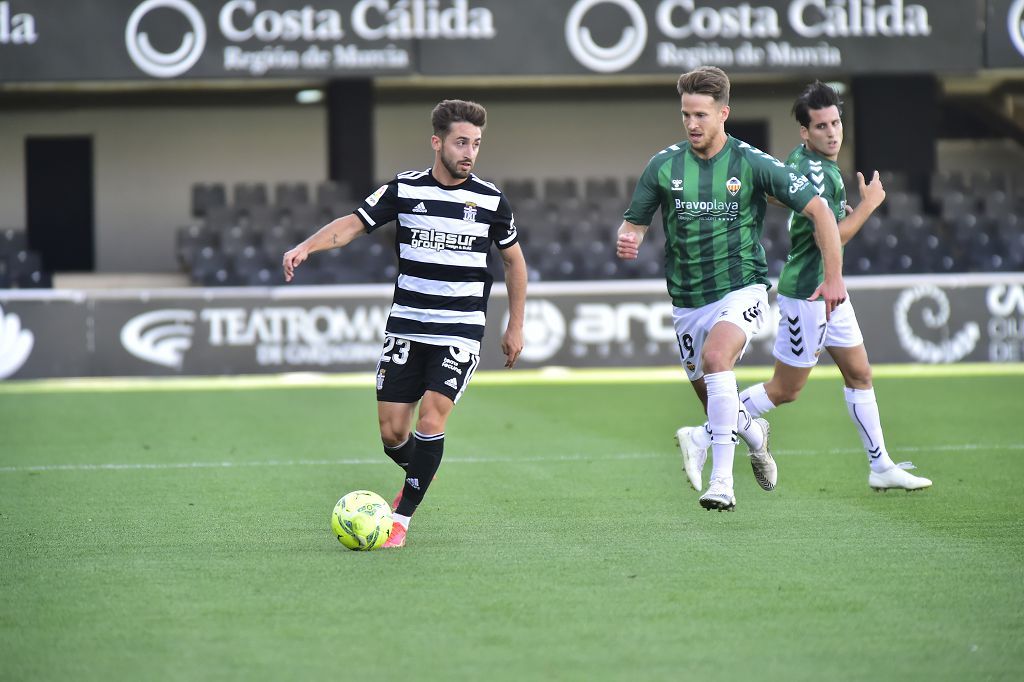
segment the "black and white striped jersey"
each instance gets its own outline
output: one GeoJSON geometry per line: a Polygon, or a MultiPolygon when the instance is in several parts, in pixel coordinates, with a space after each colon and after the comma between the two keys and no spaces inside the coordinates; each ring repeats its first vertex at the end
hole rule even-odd
{"type": "Polygon", "coordinates": [[[369,232],[394,220],[396,224],[395,246],[399,261],[399,273],[386,331],[390,335],[435,345],[455,346],[479,355],[484,330],[486,309],[493,278],[487,269],[487,259],[492,242],[503,250],[517,243],[517,232],[509,202],[495,186],[472,175],[458,186],[446,186],[439,183],[428,170],[403,172],[368,196],[355,212],[369,232]]]}

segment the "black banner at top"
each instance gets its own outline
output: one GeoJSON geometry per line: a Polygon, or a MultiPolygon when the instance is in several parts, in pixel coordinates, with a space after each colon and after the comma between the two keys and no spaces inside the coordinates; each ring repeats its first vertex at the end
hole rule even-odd
{"type": "MultiPolygon", "coordinates": [[[[151,80],[246,78],[322,78],[349,75],[487,75],[674,74],[708,62],[735,72],[891,73],[972,71],[982,67],[983,35],[976,2],[940,0],[553,0],[80,0],[57,3],[47,0],[0,0],[0,81],[151,80]]],[[[995,11],[1019,14],[1021,0],[991,0],[995,11]]],[[[1016,34],[1003,32],[1005,43],[1020,39],[1018,22],[1016,34]]],[[[989,42],[990,54],[1002,50],[994,36],[989,42]]]]}
{"type": "Polygon", "coordinates": [[[985,61],[987,66],[995,68],[1024,68],[1024,0],[989,0],[987,22],[987,29],[985,38],[986,50],[985,61]]]}

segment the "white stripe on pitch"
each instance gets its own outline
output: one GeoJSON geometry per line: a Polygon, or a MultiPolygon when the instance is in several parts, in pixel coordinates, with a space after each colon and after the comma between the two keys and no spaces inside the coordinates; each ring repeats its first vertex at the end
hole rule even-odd
{"type": "Polygon", "coordinates": [[[489,237],[490,227],[487,223],[479,223],[444,217],[438,217],[425,214],[405,213],[399,213],[400,223],[405,227],[435,230],[441,232],[471,235],[477,237],[489,237]]]}
{"type": "Polygon", "coordinates": [[[462,324],[470,324],[483,326],[485,322],[485,313],[481,311],[460,311],[414,308],[393,303],[389,316],[429,323],[462,324]]]}
{"type": "MultiPolygon", "coordinates": [[[[334,458],[287,460],[237,461],[102,463],[46,464],[0,466],[0,473],[50,472],[73,471],[118,471],[204,469],[270,467],[359,465],[394,466],[388,458],[382,456],[373,458],[334,458]]],[[[487,464],[552,463],[587,461],[622,461],[652,459],[665,459],[664,451],[654,452],[629,452],[600,455],[589,453],[576,454],[524,455],[489,457],[473,457],[445,456],[445,464],[487,464]]],[[[947,453],[957,456],[980,450],[1024,452],[1024,443],[995,444],[971,442],[922,447],[902,447],[893,451],[898,456],[920,452],[927,453],[947,453]]],[[[862,454],[864,449],[849,447],[829,449],[780,449],[777,454],[799,456],[818,456],[862,454]]]]}
{"type": "Polygon", "coordinates": [[[403,274],[398,276],[397,285],[399,289],[432,295],[452,297],[482,297],[484,293],[484,282],[452,282],[415,277],[403,274]]]}
{"type": "Polygon", "coordinates": [[[400,247],[400,258],[423,263],[478,268],[487,268],[487,252],[459,251],[446,249],[442,250],[436,250],[419,247],[415,247],[402,243],[400,247]]]}
{"type": "Polygon", "coordinates": [[[499,196],[480,194],[465,189],[447,190],[434,186],[416,186],[398,182],[398,197],[420,200],[427,200],[444,201],[461,204],[470,203],[492,211],[497,209],[500,200],[499,196]]]}

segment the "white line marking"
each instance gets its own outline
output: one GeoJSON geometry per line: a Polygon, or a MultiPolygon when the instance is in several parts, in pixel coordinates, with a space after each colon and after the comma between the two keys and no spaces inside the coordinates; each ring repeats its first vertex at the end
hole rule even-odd
{"type": "MultiPolygon", "coordinates": [[[[274,388],[363,387],[374,385],[375,375],[371,372],[337,373],[296,372],[280,374],[200,377],[93,377],[0,381],[0,395],[37,393],[234,390],[250,388],[274,388]]],[[[552,366],[538,369],[500,370],[477,371],[474,376],[473,385],[553,385],[641,383],[685,383],[685,375],[679,366],[653,368],[573,368],[552,366]]],[[[949,365],[885,364],[871,366],[875,378],[924,378],[990,376],[1024,376],[1024,363],[961,363],[949,365]]],[[[772,366],[736,367],[735,372],[739,381],[762,381],[771,377],[772,366]]],[[[841,376],[835,365],[816,367],[809,380],[834,380],[841,376]]]]}
{"type": "MultiPolygon", "coordinates": [[[[380,465],[391,464],[390,460],[382,455],[375,458],[275,460],[252,461],[120,463],[56,464],[0,467],[0,473],[50,472],[73,471],[115,471],[209,469],[272,467],[359,465],[380,465]]],[[[666,448],[665,452],[626,453],[597,456],[587,454],[548,456],[483,458],[479,457],[446,457],[443,461],[447,464],[483,464],[554,463],[588,461],[617,461],[640,460],[674,457],[677,453],[674,449],[666,448]]],[[[905,454],[995,451],[1024,451],[1024,443],[1016,444],[978,444],[908,447],[902,447],[890,451],[891,456],[900,457],[905,454]]],[[[776,450],[774,454],[785,456],[806,456],[864,454],[863,450],[858,448],[835,448],[826,450],[776,450]]]]}

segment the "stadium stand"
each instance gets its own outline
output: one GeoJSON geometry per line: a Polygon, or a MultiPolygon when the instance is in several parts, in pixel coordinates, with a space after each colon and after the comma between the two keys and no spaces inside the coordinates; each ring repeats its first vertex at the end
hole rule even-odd
{"type": "MultiPolygon", "coordinates": [[[[986,172],[933,174],[925,197],[907,188],[906,178],[898,172],[881,173],[888,194],[884,206],[871,217],[845,250],[845,272],[852,275],[1009,271],[1024,269],[1024,175],[986,172]]],[[[193,214],[199,206],[197,221],[178,230],[175,243],[178,264],[198,286],[283,284],[279,264],[282,253],[334,217],[349,213],[358,205],[347,185],[328,181],[317,184],[312,203],[310,189],[305,183],[281,182],[274,186],[273,203],[267,203],[266,184],[248,183],[234,186],[234,203],[222,205],[223,183],[197,183],[193,188],[193,214]]],[[[664,235],[657,219],[637,262],[621,262],[614,255],[614,236],[636,179],[596,178],[507,178],[500,184],[513,206],[531,282],[598,279],[661,278],[664,235]]],[[[316,254],[297,272],[295,282],[304,284],[392,282],[397,268],[390,230],[384,230],[345,249],[316,254]]],[[[762,237],[771,278],[779,276],[789,248],[787,210],[769,204],[762,237]]],[[[856,178],[846,178],[851,203],[857,203],[856,178]]],[[[496,278],[503,277],[500,258],[492,257],[491,269],[496,278]]]]}
{"type": "Polygon", "coordinates": [[[26,232],[22,229],[10,228],[0,228],[0,288],[48,288],[52,286],[52,274],[44,268],[40,254],[29,248],[26,232]]]}

